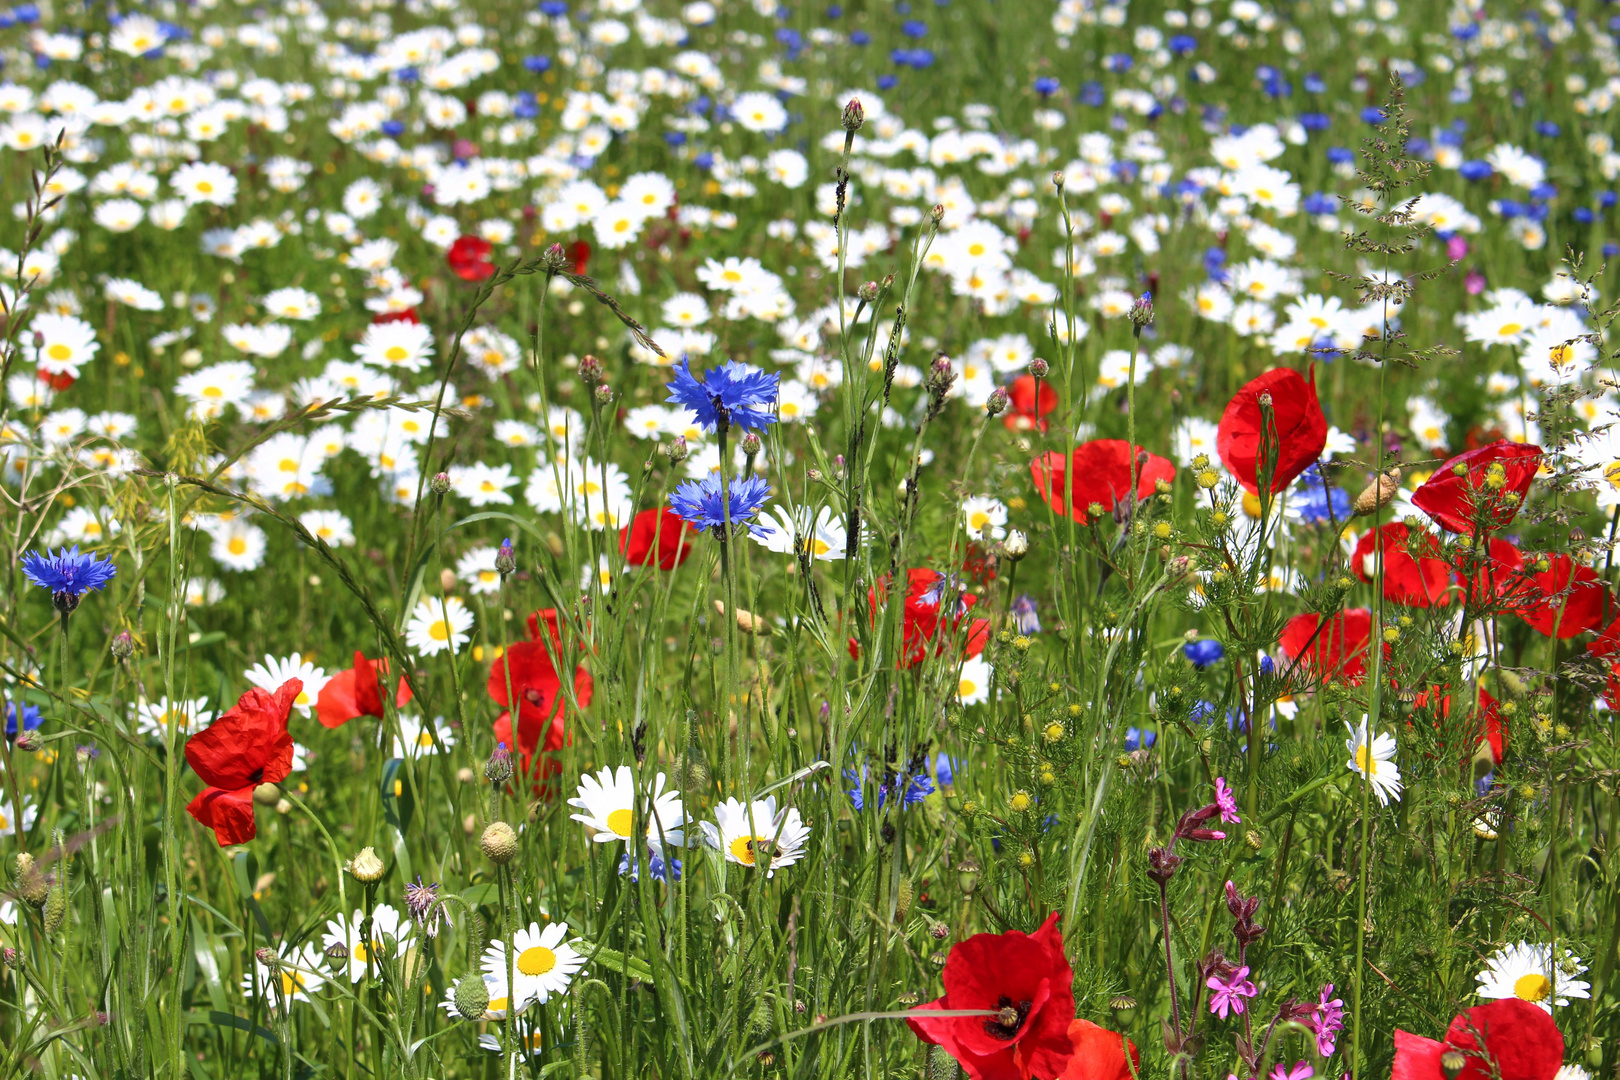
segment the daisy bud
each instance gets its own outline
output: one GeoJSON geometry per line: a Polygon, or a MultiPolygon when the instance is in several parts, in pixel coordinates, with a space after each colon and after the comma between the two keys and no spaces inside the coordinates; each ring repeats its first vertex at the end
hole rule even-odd
{"type": "Polygon", "coordinates": [[[879,287],[877,283],[872,281],[868,281],[860,285],[857,294],[860,300],[870,303],[876,300],[879,291],[879,287]]]}
{"type": "Polygon", "coordinates": [[[986,404],[986,409],[988,416],[995,417],[1006,411],[1009,405],[1009,395],[1004,387],[998,387],[990,396],[986,404]]]}
{"type": "Polygon", "coordinates": [[[852,98],[846,105],[843,111],[841,121],[842,126],[846,132],[853,133],[859,130],[864,125],[864,108],[858,98],[852,98]]]}
{"type": "Polygon", "coordinates": [[[554,274],[564,269],[568,264],[569,260],[561,244],[556,242],[545,251],[541,261],[542,268],[554,274]]]}
{"type": "Polygon", "coordinates": [[[1273,400],[1269,390],[1261,393],[1258,398],[1258,405],[1264,409],[1269,409],[1273,408],[1273,400]]]}
{"type": "Polygon", "coordinates": [[[1012,561],[1016,562],[1022,559],[1029,551],[1029,542],[1027,536],[1019,530],[1011,530],[1002,545],[1003,554],[1012,561]]]}
{"type": "Polygon", "coordinates": [[[671,465],[679,464],[688,458],[689,452],[684,434],[675,438],[666,451],[671,465]]]}
{"type": "Polygon", "coordinates": [[[451,489],[451,480],[447,473],[439,472],[432,477],[429,483],[430,490],[433,494],[441,496],[448,494],[451,489]]]}
{"type": "Polygon", "coordinates": [[[1048,376],[1050,369],[1050,365],[1046,360],[1037,357],[1032,360],[1029,365],[1029,372],[1035,379],[1043,379],[1048,376]]]}
{"type": "Polygon", "coordinates": [[[482,976],[477,973],[467,973],[455,984],[454,1001],[457,1011],[463,1019],[476,1020],[482,1018],[487,1009],[489,1001],[488,989],[482,976]]]}
{"type": "Polygon", "coordinates": [[[495,557],[495,568],[499,574],[504,576],[513,573],[517,568],[514,548],[510,539],[505,537],[495,557]]]}
{"type": "Polygon", "coordinates": [[[605,382],[605,372],[603,363],[601,359],[591,354],[586,354],[579,362],[578,373],[582,382],[589,386],[595,386],[605,382]]]}
{"type": "Polygon", "coordinates": [[[367,846],[352,858],[348,866],[350,874],[363,884],[374,884],[382,878],[386,869],[382,861],[372,846],[367,846]]]}
{"type": "Polygon", "coordinates": [[[486,857],[498,865],[504,865],[509,862],[516,856],[518,849],[518,839],[512,827],[504,822],[496,821],[486,827],[480,839],[480,847],[486,857]]]}
{"type": "Polygon", "coordinates": [[[113,639],[110,646],[110,650],[115,660],[123,661],[129,658],[135,650],[135,643],[131,634],[127,631],[120,631],[113,639]]]}
{"type": "Polygon", "coordinates": [[[510,752],[504,742],[500,742],[486,764],[484,771],[485,778],[492,783],[499,785],[507,782],[513,774],[513,769],[510,752]]]}

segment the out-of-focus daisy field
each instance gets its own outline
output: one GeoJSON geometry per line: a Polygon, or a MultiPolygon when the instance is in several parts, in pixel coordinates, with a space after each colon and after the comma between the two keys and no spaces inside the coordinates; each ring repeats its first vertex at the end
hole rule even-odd
{"type": "Polygon", "coordinates": [[[1620,17],[1603,4],[1325,0],[693,0],[45,0],[0,8],[0,1075],[89,1080],[844,1077],[997,1080],[1588,1080],[1620,1074],[1620,567],[1620,371],[1614,362],[1620,17]]]}

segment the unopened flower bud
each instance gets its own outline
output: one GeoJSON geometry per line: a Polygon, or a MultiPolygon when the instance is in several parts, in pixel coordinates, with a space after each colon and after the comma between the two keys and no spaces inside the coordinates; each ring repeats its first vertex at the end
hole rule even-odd
{"type": "Polygon", "coordinates": [[[860,300],[870,303],[876,300],[879,291],[879,287],[877,283],[872,281],[867,281],[859,286],[857,294],[860,300]]]}
{"type": "Polygon", "coordinates": [[[560,271],[568,265],[568,258],[561,244],[555,242],[547,249],[542,257],[541,264],[542,268],[549,272],[554,274],[560,271]]]}
{"type": "Polygon", "coordinates": [[[386,869],[382,861],[372,846],[366,846],[350,860],[348,867],[350,874],[363,884],[374,884],[382,878],[386,869]]]}
{"type": "Polygon", "coordinates": [[[279,966],[280,958],[274,949],[268,946],[260,946],[254,953],[256,960],[264,966],[273,970],[279,966]]]}
{"type": "Polygon", "coordinates": [[[933,224],[938,225],[940,224],[945,214],[945,209],[942,204],[935,204],[930,211],[930,218],[933,224]]]}
{"type": "Polygon", "coordinates": [[[1060,190],[1064,187],[1066,179],[1065,173],[1060,170],[1052,173],[1051,180],[1054,187],[1060,190]]]}
{"type": "Polygon", "coordinates": [[[497,785],[505,784],[511,777],[513,773],[511,754],[505,742],[500,742],[486,764],[484,771],[485,778],[490,782],[497,785]]]}
{"type": "Polygon", "coordinates": [[[281,797],[280,790],[275,783],[265,782],[255,786],[253,792],[253,801],[261,806],[274,807],[281,797]]]}
{"type": "Polygon", "coordinates": [[[1048,376],[1050,369],[1049,363],[1044,359],[1037,357],[1032,360],[1029,365],[1029,372],[1035,379],[1043,379],[1048,376]]]}
{"type": "Polygon", "coordinates": [[[598,406],[604,406],[608,404],[612,401],[613,395],[611,387],[606,384],[595,386],[593,393],[593,399],[598,406]]]}
{"type": "Polygon", "coordinates": [[[1012,529],[1008,534],[1002,545],[1002,552],[1009,560],[1016,562],[1022,559],[1029,551],[1029,542],[1027,536],[1021,530],[1012,529]]]}
{"type": "Polygon", "coordinates": [[[977,890],[981,868],[971,856],[964,859],[956,866],[957,883],[960,890],[965,896],[970,896],[977,890]]]}
{"type": "Polygon", "coordinates": [[[67,921],[69,913],[67,882],[65,876],[60,876],[50,887],[42,912],[45,933],[47,937],[53,937],[67,921]]]}
{"type": "Polygon", "coordinates": [[[448,474],[444,472],[435,473],[429,483],[429,489],[433,494],[441,496],[448,494],[451,490],[451,480],[448,474]]]}
{"type": "Polygon", "coordinates": [[[689,452],[686,439],[684,435],[676,437],[668,447],[666,452],[671,464],[679,464],[688,458],[689,452]]]}
{"type": "Polygon", "coordinates": [[[1130,321],[1139,329],[1148,325],[1154,321],[1154,311],[1151,292],[1145,292],[1134,301],[1129,312],[1130,321]]]}
{"type": "Polygon", "coordinates": [[[858,98],[851,98],[844,108],[841,119],[842,126],[846,132],[853,133],[859,130],[864,125],[864,108],[858,98]]]}
{"type": "Polygon", "coordinates": [[[112,640],[110,647],[111,653],[115,660],[122,661],[127,659],[135,652],[135,643],[132,635],[127,631],[120,631],[112,640]]]}
{"type": "Polygon", "coordinates": [[[44,740],[37,730],[28,729],[19,733],[15,741],[15,746],[17,750],[31,753],[40,750],[44,745],[44,740]]]}
{"type": "Polygon", "coordinates": [[[497,572],[504,576],[515,572],[517,567],[514,548],[510,538],[504,538],[496,554],[494,565],[497,572]]]}
{"type": "Polygon", "coordinates": [[[324,949],[324,957],[336,968],[346,963],[350,954],[347,945],[341,941],[334,941],[324,949]]]}
{"type": "Polygon", "coordinates": [[[985,406],[988,416],[995,417],[1006,411],[1010,402],[1009,395],[1004,387],[998,387],[992,392],[985,406]]]}
{"type": "Polygon", "coordinates": [[[740,445],[742,452],[749,457],[757,456],[761,452],[762,442],[757,433],[749,432],[742,438],[740,445]]]}
{"type": "Polygon", "coordinates": [[[1453,1049],[1448,1049],[1440,1057],[1440,1067],[1448,1080],[1455,1080],[1467,1065],[1467,1057],[1460,1051],[1453,1049]]]}
{"type": "Polygon", "coordinates": [[[50,881],[37,865],[32,854],[21,853],[16,856],[13,871],[13,885],[15,893],[25,901],[37,907],[43,905],[49,892],[50,881]]]}
{"type": "Polygon", "coordinates": [[[579,378],[588,386],[595,386],[605,381],[605,373],[603,361],[599,358],[591,354],[587,354],[579,360],[578,369],[579,378]]]}
{"type": "Polygon", "coordinates": [[[1273,399],[1269,391],[1262,391],[1258,398],[1258,405],[1263,409],[1273,409],[1273,399]]]}
{"type": "Polygon", "coordinates": [[[476,1020],[482,1018],[488,1008],[489,1000],[488,988],[480,974],[474,972],[464,975],[454,986],[454,1003],[457,1011],[463,1019],[476,1020]]]}
{"type": "Polygon", "coordinates": [[[503,865],[509,862],[516,856],[518,849],[518,837],[511,826],[501,821],[495,821],[486,827],[480,839],[480,847],[485,856],[498,865],[503,865]]]}

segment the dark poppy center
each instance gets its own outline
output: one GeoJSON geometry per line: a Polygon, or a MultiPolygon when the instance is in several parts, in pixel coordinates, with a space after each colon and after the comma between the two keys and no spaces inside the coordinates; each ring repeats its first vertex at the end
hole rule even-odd
{"type": "Polygon", "coordinates": [[[1032,1000],[1023,1000],[1015,1003],[1007,996],[1003,995],[997,1000],[998,1011],[996,1015],[988,1018],[984,1021],[984,1028],[990,1036],[999,1040],[1009,1041],[1016,1037],[1023,1025],[1032,1007],[1032,1000]]]}
{"type": "Polygon", "coordinates": [[[528,688],[522,691],[522,697],[530,704],[537,708],[542,708],[544,704],[544,695],[537,690],[532,688],[528,688]]]}
{"type": "Polygon", "coordinates": [[[260,768],[251,774],[250,780],[255,787],[264,781],[264,769],[260,768]]]}

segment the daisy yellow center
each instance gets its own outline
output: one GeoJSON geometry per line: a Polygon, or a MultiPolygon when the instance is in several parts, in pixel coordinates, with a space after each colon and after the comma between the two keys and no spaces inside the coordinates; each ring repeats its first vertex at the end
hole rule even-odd
{"type": "Polygon", "coordinates": [[[364,941],[356,941],[351,951],[351,959],[356,962],[362,964],[369,963],[370,955],[367,945],[364,941]]]}
{"type": "Polygon", "coordinates": [[[222,388],[214,386],[207,386],[202,391],[202,396],[208,398],[220,398],[224,397],[224,392],[222,388]]]}
{"type": "Polygon", "coordinates": [[[295,699],[295,704],[302,706],[309,706],[310,700],[308,693],[301,690],[295,699]]]}
{"type": "Polygon", "coordinates": [[[430,637],[436,641],[448,641],[450,634],[450,629],[446,621],[440,620],[432,624],[429,631],[430,637]]]}
{"type": "Polygon", "coordinates": [[[977,687],[976,683],[973,679],[962,678],[959,683],[959,697],[967,697],[976,693],[977,687]]]}
{"type": "Polygon", "coordinates": [[[1260,201],[1270,201],[1273,197],[1273,192],[1267,188],[1257,188],[1255,191],[1256,198],[1260,201]]]}
{"type": "Polygon", "coordinates": [[[302,990],[304,985],[304,978],[301,973],[284,971],[281,974],[281,987],[283,996],[290,997],[295,993],[302,990]]]}
{"type": "Polygon", "coordinates": [[[87,522],[83,529],[84,536],[98,536],[102,534],[102,529],[99,523],[95,522],[87,522]]]}
{"type": "Polygon", "coordinates": [[[1500,336],[1506,337],[1516,335],[1521,332],[1523,328],[1521,324],[1515,322],[1502,325],[1498,332],[1500,336]]]}
{"type": "Polygon", "coordinates": [[[627,808],[618,808],[607,815],[606,822],[608,828],[618,836],[627,838],[631,835],[632,821],[632,811],[627,808]]]}
{"type": "Polygon", "coordinates": [[[280,461],[278,465],[279,470],[283,472],[295,472],[299,469],[296,459],[286,458],[280,461]]]}
{"type": "Polygon", "coordinates": [[[1520,999],[1531,1002],[1540,1002],[1546,1000],[1551,992],[1551,982],[1545,975],[1538,972],[1526,974],[1518,978],[1514,984],[1514,995],[1520,999]]]}
{"type": "Polygon", "coordinates": [[[517,957],[516,968],[523,975],[534,977],[543,976],[555,968],[557,963],[556,954],[550,949],[540,946],[535,946],[524,950],[517,957]]]}
{"type": "Polygon", "coordinates": [[[244,554],[247,548],[247,544],[244,539],[237,537],[228,541],[227,548],[231,555],[240,555],[244,554]]]}
{"type": "Polygon", "coordinates": [[[1569,363],[1573,358],[1573,349],[1567,344],[1561,344],[1550,348],[1549,353],[1549,362],[1555,366],[1563,366],[1569,363]]]}
{"type": "Polygon", "coordinates": [[[783,416],[796,416],[799,412],[799,408],[797,404],[789,402],[785,402],[780,404],[780,411],[783,416]]]}
{"type": "Polygon", "coordinates": [[[492,584],[498,580],[498,572],[491,570],[483,570],[478,573],[479,581],[484,584],[492,584]]]}
{"type": "Polygon", "coordinates": [[[739,271],[729,269],[722,272],[722,278],[729,282],[739,282],[743,279],[739,271]]]}
{"type": "Polygon", "coordinates": [[[822,555],[826,553],[830,550],[830,544],[819,538],[812,538],[805,541],[804,545],[806,550],[813,555],[822,555]]]}
{"type": "Polygon", "coordinates": [[[8,829],[10,825],[9,819],[2,813],[0,813],[0,829],[8,829]]]}
{"type": "Polygon", "coordinates": [[[203,180],[198,182],[196,190],[200,193],[208,194],[213,192],[214,188],[210,181],[203,180]]]}
{"type": "Polygon", "coordinates": [[[53,360],[62,361],[69,359],[72,354],[72,350],[66,345],[60,343],[56,343],[49,346],[46,351],[48,356],[53,360]]]}
{"type": "Polygon", "coordinates": [[[1356,765],[1370,778],[1376,774],[1378,763],[1377,759],[1370,754],[1367,747],[1361,746],[1356,749],[1356,765]]]}
{"type": "Polygon", "coordinates": [[[418,748],[425,749],[430,749],[433,745],[433,737],[431,732],[424,730],[419,735],[416,740],[418,748]]]}
{"type": "Polygon", "coordinates": [[[388,348],[384,354],[385,358],[391,362],[397,363],[406,359],[408,355],[408,351],[402,346],[396,345],[388,348]]]}
{"type": "Polygon", "coordinates": [[[1258,495],[1251,493],[1245,493],[1242,500],[1242,507],[1244,511],[1249,517],[1257,519],[1260,517],[1261,509],[1260,501],[1258,495]]]}
{"type": "Polygon", "coordinates": [[[752,866],[756,864],[755,842],[760,838],[748,835],[738,837],[731,842],[729,849],[732,856],[739,862],[745,865],[752,866]]]}
{"type": "Polygon", "coordinates": [[[621,218],[614,223],[614,232],[621,233],[628,231],[631,224],[629,220],[621,218]]]}
{"type": "Polygon", "coordinates": [[[508,1003],[507,997],[504,996],[490,999],[486,1008],[488,1012],[504,1012],[508,1003]]]}
{"type": "Polygon", "coordinates": [[[985,254],[986,249],[984,244],[980,243],[971,243],[967,250],[969,255],[976,256],[980,256],[985,254]]]}
{"type": "Polygon", "coordinates": [[[974,532],[979,532],[986,526],[990,524],[990,518],[988,514],[982,511],[976,511],[970,515],[969,521],[970,527],[974,532]]]}

